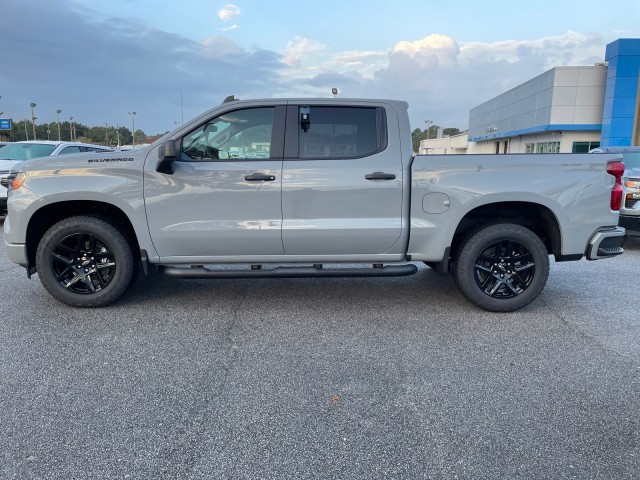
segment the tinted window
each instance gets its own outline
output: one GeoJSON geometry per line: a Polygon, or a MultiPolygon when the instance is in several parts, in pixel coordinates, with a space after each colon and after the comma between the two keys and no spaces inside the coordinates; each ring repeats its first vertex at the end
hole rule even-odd
{"type": "Polygon", "coordinates": [[[361,157],[375,153],[383,148],[383,133],[381,129],[384,124],[382,116],[382,109],[372,108],[344,107],[310,107],[309,112],[309,121],[307,125],[301,123],[299,137],[299,158],[330,158],[361,157]]]}
{"type": "Polygon", "coordinates": [[[246,159],[271,158],[271,141],[273,125],[274,107],[241,110],[230,112],[215,118],[203,125],[183,138],[181,159],[188,161],[205,161],[223,159],[246,159]]]}
{"type": "Polygon", "coordinates": [[[25,144],[15,143],[5,146],[0,153],[0,159],[17,160],[26,160],[39,157],[48,156],[53,152],[57,145],[43,144],[25,144]]]}
{"type": "Polygon", "coordinates": [[[72,154],[81,152],[81,150],[79,146],[68,146],[61,150],[60,154],[58,155],[72,154]]]}

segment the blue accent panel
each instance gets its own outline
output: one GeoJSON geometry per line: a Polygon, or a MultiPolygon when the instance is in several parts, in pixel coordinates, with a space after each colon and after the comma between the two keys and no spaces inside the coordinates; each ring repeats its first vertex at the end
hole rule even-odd
{"type": "Polygon", "coordinates": [[[601,141],[601,147],[608,146],[630,146],[630,139],[627,137],[612,137],[608,139],[609,141],[607,145],[603,145],[601,141]]]}
{"type": "Polygon", "coordinates": [[[635,98],[630,98],[625,101],[614,101],[611,116],[614,117],[622,117],[633,118],[635,114],[635,98]]]}
{"type": "Polygon", "coordinates": [[[491,135],[487,135],[467,138],[468,140],[473,142],[510,137],[529,134],[540,133],[551,131],[602,131],[602,124],[553,124],[551,125],[543,125],[536,127],[499,133],[491,135]]]}
{"type": "Polygon", "coordinates": [[[611,129],[610,133],[612,137],[628,137],[630,142],[634,123],[634,118],[621,118],[619,117],[612,120],[611,129]]]}
{"type": "Polygon", "coordinates": [[[640,69],[640,55],[633,56],[627,56],[623,57],[624,61],[619,64],[616,69],[616,73],[618,77],[633,77],[637,80],[640,69]]]}
{"type": "Polygon", "coordinates": [[[638,85],[640,70],[640,39],[620,39],[607,45],[605,59],[609,65],[607,76],[607,84],[605,92],[605,103],[603,111],[603,126],[601,134],[601,146],[625,146],[631,144],[638,92],[638,85]]]}
{"type": "Polygon", "coordinates": [[[638,82],[638,77],[622,77],[618,76],[616,80],[616,84],[614,92],[614,95],[616,98],[621,97],[634,98],[637,96],[638,82]]]}

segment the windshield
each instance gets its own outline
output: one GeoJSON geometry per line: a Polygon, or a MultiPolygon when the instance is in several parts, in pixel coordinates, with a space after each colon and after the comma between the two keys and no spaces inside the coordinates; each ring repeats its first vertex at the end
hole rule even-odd
{"type": "Polygon", "coordinates": [[[56,145],[46,144],[25,144],[16,143],[7,145],[0,150],[0,159],[11,160],[26,160],[39,157],[48,156],[55,150],[56,145]]]}

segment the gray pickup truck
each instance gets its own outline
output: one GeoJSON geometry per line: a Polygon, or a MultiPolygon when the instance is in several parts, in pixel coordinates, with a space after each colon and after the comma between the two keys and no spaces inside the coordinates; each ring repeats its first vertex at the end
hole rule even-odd
{"type": "Polygon", "coordinates": [[[395,276],[414,274],[420,261],[442,273],[452,272],[455,285],[470,302],[489,311],[514,311],[532,302],[544,287],[549,273],[549,254],[557,261],[606,258],[621,254],[624,229],[618,226],[624,167],[618,154],[590,154],[413,156],[407,103],[389,100],[311,99],[274,99],[243,101],[232,98],[173,131],[146,148],[124,152],[85,154],[21,162],[8,177],[8,215],[4,224],[6,251],[11,260],[25,267],[29,276],[37,271],[42,284],[58,300],[77,307],[100,307],[114,302],[130,287],[142,267],[145,273],[158,271],[175,278],[243,278],[395,276]]]}

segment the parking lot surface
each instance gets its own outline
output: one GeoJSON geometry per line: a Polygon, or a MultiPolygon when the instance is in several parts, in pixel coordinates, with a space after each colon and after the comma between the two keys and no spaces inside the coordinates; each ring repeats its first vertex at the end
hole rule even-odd
{"type": "Polygon", "coordinates": [[[347,479],[380,478],[555,478],[640,478],[640,319],[636,311],[640,242],[629,241],[625,255],[605,261],[553,263],[549,281],[540,298],[518,313],[498,314],[481,311],[464,300],[449,278],[422,266],[416,276],[386,279],[177,280],[161,277],[138,280],[131,292],[113,306],[96,310],[76,309],[60,304],[45,292],[36,275],[29,281],[24,270],[7,260],[2,237],[0,256],[0,478],[248,478],[332,478],[347,479]]]}

